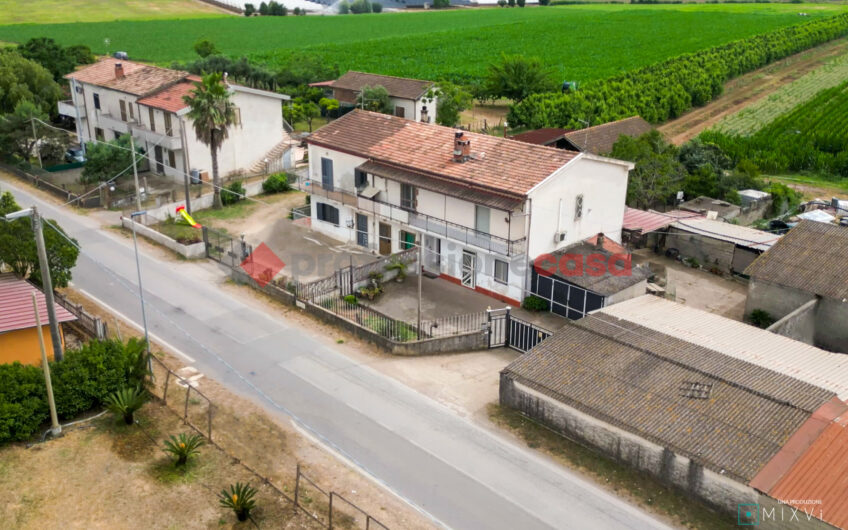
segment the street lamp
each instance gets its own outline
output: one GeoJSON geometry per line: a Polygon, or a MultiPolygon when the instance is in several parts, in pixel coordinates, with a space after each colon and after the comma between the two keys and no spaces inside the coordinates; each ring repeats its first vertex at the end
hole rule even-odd
{"type": "Polygon", "coordinates": [[[152,361],[150,358],[150,346],[146,316],[145,305],[143,295],[142,279],[140,265],[135,225],[135,218],[146,214],[146,211],[138,211],[130,214],[137,269],[139,294],[140,298],[146,349],[148,356],[148,367],[152,374],[152,361]]]}
{"type": "Polygon", "coordinates": [[[42,285],[45,297],[47,313],[50,326],[51,337],[55,361],[61,361],[63,357],[62,345],[55,310],[52,282],[43,234],[42,222],[36,207],[32,207],[5,215],[5,220],[8,222],[19,218],[30,217],[32,222],[32,227],[36,242],[39,267],[41,271],[42,285]]]}

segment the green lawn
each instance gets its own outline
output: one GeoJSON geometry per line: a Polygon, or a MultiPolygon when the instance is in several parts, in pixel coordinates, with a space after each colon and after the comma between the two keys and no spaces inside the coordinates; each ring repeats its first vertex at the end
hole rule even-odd
{"type": "Polygon", "coordinates": [[[93,23],[0,26],[0,41],[23,41],[34,36],[51,36],[63,44],[88,44],[97,53],[125,49],[132,58],[168,64],[172,61],[194,59],[192,44],[201,37],[211,38],[225,55],[247,55],[273,67],[292,61],[300,53],[313,54],[328,64],[338,64],[341,70],[354,69],[421,78],[448,77],[459,81],[479,77],[503,51],[541,56],[552,68],[558,78],[582,81],[598,79],[675,56],[842,11],[846,6],[803,4],[803,10],[811,16],[800,18],[798,4],[621,5],[582,5],[519,9],[476,9],[329,17],[230,17],[178,20],[125,21],[93,23]]]}
{"type": "Polygon", "coordinates": [[[216,14],[220,15],[222,11],[197,0],[42,0],[23,2],[19,0],[0,0],[0,24],[35,23],[39,24],[73,22],[93,22],[138,19],[161,19],[181,17],[193,17],[216,14]]]}

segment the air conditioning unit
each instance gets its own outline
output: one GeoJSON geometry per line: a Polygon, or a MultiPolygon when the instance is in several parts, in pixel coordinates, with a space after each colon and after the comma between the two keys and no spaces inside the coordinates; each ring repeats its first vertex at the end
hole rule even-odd
{"type": "Polygon", "coordinates": [[[353,218],[349,218],[346,220],[346,224],[347,228],[353,228],[354,226],[354,220],[353,218]]]}
{"type": "Polygon", "coordinates": [[[566,237],[567,232],[565,231],[561,231],[559,232],[555,232],[554,237],[554,243],[560,243],[564,241],[566,237]]]}

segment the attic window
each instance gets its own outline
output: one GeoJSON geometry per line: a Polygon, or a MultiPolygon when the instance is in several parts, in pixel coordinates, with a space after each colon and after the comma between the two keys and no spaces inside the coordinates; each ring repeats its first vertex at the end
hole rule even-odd
{"type": "Polygon", "coordinates": [[[712,383],[703,383],[687,381],[684,381],[679,388],[681,396],[696,399],[709,399],[712,387],[712,383]]]}

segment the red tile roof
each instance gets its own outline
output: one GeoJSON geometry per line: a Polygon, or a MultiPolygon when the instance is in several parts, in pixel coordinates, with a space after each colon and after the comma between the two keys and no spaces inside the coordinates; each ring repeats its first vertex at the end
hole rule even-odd
{"type": "Polygon", "coordinates": [[[383,86],[391,97],[395,97],[416,100],[423,96],[434,83],[429,81],[373,74],[354,71],[349,71],[329,85],[334,88],[358,92],[365,86],[383,86]]]}
{"type": "Polygon", "coordinates": [[[628,118],[591,127],[570,132],[564,136],[582,151],[600,155],[605,155],[611,152],[614,145],[621,135],[633,137],[640,136],[652,130],[653,126],[638,115],[628,118]]]}
{"type": "MultiPolygon", "coordinates": [[[[31,328],[36,326],[35,316],[32,305],[32,293],[36,292],[36,299],[42,325],[48,325],[47,307],[44,294],[38,289],[27,281],[17,278],[14,274],[0,274],[0,333],[31,328]]],[[[58,322],[77,320],[75,316],[58,304],[54,304],[58,322]]]]}
{"type": "Polygon", "coordinates": [[[702,217],[699,213],[679,211],[678,210],[662,213],[654,211],[647,211],[626,207],[623,223],[622,227],[626,230],[640,230],[644,234],[666,227],[678,220],[688,218],[702,217]]]}
{"type": "Polygon", "coordinates": [[[321,128],[307,139],[308,143],[400,167],[437,178],[443,178],[485,191],[523,197],[536,185],[580,154],[575,152],[524,143],[489,135],[465,132],[465,136],[469,139],[473,159],[462,163],[452,161],[456,129],[417,122],[396,117],[357,109],[321,128]]]}
{"type": "Polygon", "coordinates": [[[185,78],[188,74],[187,72],[168,69],[125,60],[120,60],[109,57],[75,71],[64,77],[85,83],[108,88],[140,96],[144,96],[153,92],[169,86],[185,78]],[[123,78],[115,78],[115,66],[118,62],[122,65],[124,74],[123,78]]]}
{"type": "Polygon", "coordinates": [[[157,92],[149,96],[138,100],[139,104],[171,112],[177,112],[188,106],[183,102],[183,96],[188,95],[195,87],[195,83],[201,81],[201,77],[190,75],[183,81],[177,83],[163,90],[157,92]]]}
{"type": "Polygon", "coordinates": [[[540,145],[549,145],[565,137],[566,134],[572,131],[571,129],[551,128],[543,128],[529,131],[511,136],[511,139],[528,143],[540,145]]]}

